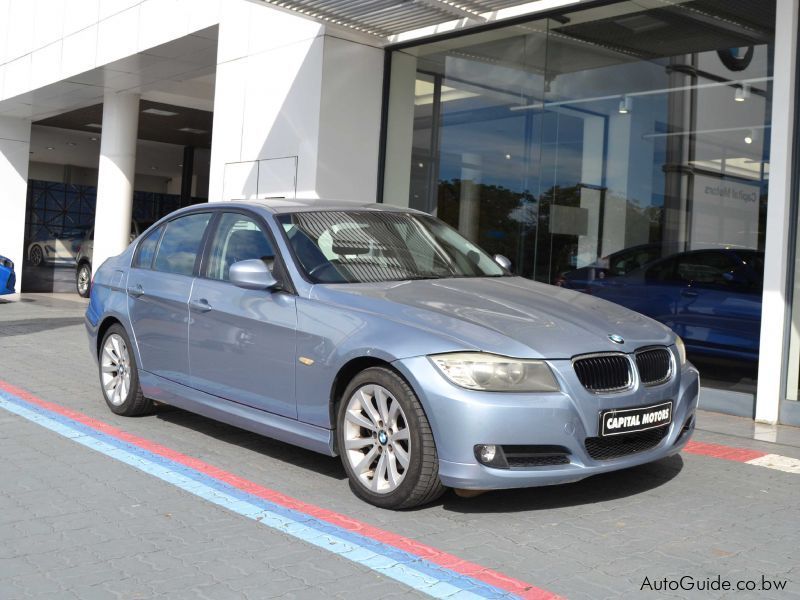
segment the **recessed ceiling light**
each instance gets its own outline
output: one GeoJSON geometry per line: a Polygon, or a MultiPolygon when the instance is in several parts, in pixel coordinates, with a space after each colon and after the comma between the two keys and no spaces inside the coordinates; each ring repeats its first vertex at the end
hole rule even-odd
{"type": "Polygon", "coordinates": [[[98,129],[102,129],[102,125],[97,123],[89,123],[84,126],[86,127],[94,128],[98,129]]]}
{"type": "Polygon", "coordinates": [[[178,131],[195,134],[203,134],[208,133],[206,132],[208,131],[199,129],[188,127],[184,127],[186,128],[180,128],[178,131]]]}
{"type": "Polygon", "coordinates": [[[88,138],[91,140],[89,141],[97,141],[98,139],[98,138],[93,136],[93,137],[88,138]]]}
{"type": "Polygon", "coordinates": [[[144,113],[159,116],[169,117],[176,116],[180,113],[154,108],[149,108],[142,111],[144,113]]]}
{"type": "Polygon", "coordinates": [[[51,146],[46,147],[46,149],[50,151],[56,150],[55,149],[55,148],[51,146]]]}
{"type": "Polygon", "coordinates": [[[73,147],[77,146],[77,143],[70,141],[71,142],[67,142],[67,145],[71,147],[73,147]]]}
{"type": "Polygon", "coordinates": [[[183,166],[183,164],[178,164],[177,166],[180,168],[184,167],[183,166]]]}
{"type": "Polygon", "coordinates": [[[150,169],[156,171],[154,170],[158,170],[158,167],[156,166],[151,166],[150,169]]]}

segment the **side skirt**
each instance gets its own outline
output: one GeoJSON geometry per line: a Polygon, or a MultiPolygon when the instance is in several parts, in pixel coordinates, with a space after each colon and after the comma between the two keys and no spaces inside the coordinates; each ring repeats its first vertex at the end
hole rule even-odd
{"type": "Polygon", "coordinates": [[[202,392],[165,379],[143,370],[139,370],[139,377],[143,392],[146,397],[240,428],[329,456],[336,456],[333,431],[257,409],[202,392]]]}

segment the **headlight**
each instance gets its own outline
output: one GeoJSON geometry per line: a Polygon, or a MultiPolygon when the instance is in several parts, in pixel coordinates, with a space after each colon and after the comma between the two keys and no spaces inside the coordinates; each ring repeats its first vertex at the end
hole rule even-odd
{"type": "Polygon", "coordinates": [[[675,344],[678,351],[679,356],[680,360],[680,365],[681,367],[686,364],[687,361],[685,345],[682,339],[678,336],[676,336],[675,344]]]}
{"type": "Polygon", "coordinates": [[[560,388],[549,366],[543,361],[510,358],[492,354],[463,352],[428,356],[430,360],[449,381],[461,387],[482,391],[539,392],[558,391],[560,388]]]}

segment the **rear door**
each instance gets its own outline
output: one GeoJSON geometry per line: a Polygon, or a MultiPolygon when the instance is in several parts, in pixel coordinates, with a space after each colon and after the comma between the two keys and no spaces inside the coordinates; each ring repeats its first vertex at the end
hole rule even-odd
{"type": "Polygon", "coordinates": [[[185,385],[189,384],[188,338],[189,311],[188,302],[205,235],[212,213],[204,212],[179,216],[151,232],[139,245],[128,278],[127,288],[129,314],[144,370],[185,385]]]}
{"type": "Polygon", "coordinates": [[[295,382],[295,362],[296,311],[294,294],[283,290],[248,290],[237,287],[229,281],[230,267],[237,262],[252,259],[261,259],[272,269],[279,281],[285,278],[276,272],[276,260],[273,242],[258,217],[246,212],[222,212],[210,236],[202,273],[194,285],[190,301],[189,349],[193,387],[217,396],[287,417],[297,418],[294,390],[295,382]]]}

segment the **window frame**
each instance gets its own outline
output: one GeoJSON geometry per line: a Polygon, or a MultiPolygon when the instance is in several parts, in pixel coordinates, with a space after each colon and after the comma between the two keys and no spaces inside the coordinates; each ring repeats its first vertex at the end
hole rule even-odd
{"type": "Polygon", "coordinates": [[[186,277],[196,277],[197,272],[202,260],[209,230],[214,220],[216,211],[211,209],[203,209],[185,212],[166,218],[155,223],[142,234],[141,234],[135,251],[131,261],[130,268],[134,268],[148,270],[154,272],[186,277]],[[160,250],[164,235],[169,224],[181,218],[199,214],[206,214],[207,212],[210,216],[200,243],[191,275],[189,275],[158,270],[154,268],[154,261],[160,250]],[[133,265],[138,257],[143,242],[149,235],[151,229],[156,229],[161,227],[161,232],[149,267],[139,267],[133,265]]]}

